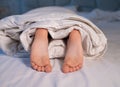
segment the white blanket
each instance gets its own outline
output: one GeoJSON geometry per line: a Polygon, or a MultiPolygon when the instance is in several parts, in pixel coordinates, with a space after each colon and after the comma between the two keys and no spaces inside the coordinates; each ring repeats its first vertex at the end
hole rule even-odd
{"type": "Polygon", "coordinates": [[[20,15],[15,15],[4,18],[1,20],[0,21],[0,47],[5,53],[9,55],[13,55],[17,52],[19,52],[23,51],[23,47],[26,51],[30,51],[30,47],[33,39],[36,28],[46,28],[51,36],[53,40],[49,43],[49,48],[48,46],[49,52],[49,54],[50,58],[61,57],[63,58],[66,45],[62,39],[68,36],[70,32],[74,29],[75,29],[79,30],[82,36],[82,41],[84,53],[84,56],[86,56],[86,58],[100,58],[104,53],[106,49],[107,45],[107,40],[105,36],[102,31],[91,22],[88,20],[82,17],[77,15],[73,12],[64,8],[58,7],[44,7],[46,8],[41,8],[33,10],[27,13],[20,15]]]}

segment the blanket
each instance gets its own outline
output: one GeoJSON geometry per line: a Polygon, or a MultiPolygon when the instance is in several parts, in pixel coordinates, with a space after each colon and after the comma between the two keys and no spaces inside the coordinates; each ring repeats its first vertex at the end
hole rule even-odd
{"type": "Polygon", "coordinates": [[[48,49],[49,51],[49,57],[52,58],[57,58],[64,57],[64,56],[66,45],[63,40],[65,38],[66,38],[73,29],[76,29],[80,31],[82,38],[82,44],[85,58],[99,58],[105,53],[107,46],[107,40],[104,34],[97,26],[87,19],[81,16],[80,16],[69,10],[61,7],[42,7],[44,8],[39,8],[20,15],[14,15],[4,18],[0,20],[0,47],[6,54],[10,55],[14,55],[18,52],[23,52],[24,54],[24,50],[28,52],[30,52],[30,48],[33,40],[36,29],[37,28],[43,28],[48,29],[48,31],[52,39],[49,43],[48,49]]]}

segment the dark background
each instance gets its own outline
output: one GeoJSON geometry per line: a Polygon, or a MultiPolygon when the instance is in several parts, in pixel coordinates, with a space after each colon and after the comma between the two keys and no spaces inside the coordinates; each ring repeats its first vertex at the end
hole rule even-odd
{"type": "Polygon", "coordinates": [[[0,0],[0,18],[6,17],[7,16],[16,14],[20,14],[32,9],[45,6],[58,6],[73,5],[77,6],[79,11],[90,11],[94,9],[94,8],[98,8],[103,10],[114,11],[120,9],[120,0],[0,0]]]}

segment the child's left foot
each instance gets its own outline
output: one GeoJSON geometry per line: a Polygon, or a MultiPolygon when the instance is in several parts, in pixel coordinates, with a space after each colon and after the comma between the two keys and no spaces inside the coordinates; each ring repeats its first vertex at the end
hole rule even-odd
{"type": "Polygon", "coordinates": [[[40,28],[42,29],[37,29],[35,35],[34,40],[31,47],[31,56],[30,54],[31,58],[31,62],[32,68],[38,71],[45,72],[51,72],[52,70],[52,69],[49,58],[48,49],[48,31],[45,29],[44,29],[40,28]]]}
{"type": "Polygon", "coordinates": [[[64,62],[62,70],[64,73],[73,72],[78,70],[82,67],[83,63],[83,52],[81,40],[81,36],[79,31],[75,30],[74,30],[70,33],[69,38],[67,44],[67,50],[64,62]]]}

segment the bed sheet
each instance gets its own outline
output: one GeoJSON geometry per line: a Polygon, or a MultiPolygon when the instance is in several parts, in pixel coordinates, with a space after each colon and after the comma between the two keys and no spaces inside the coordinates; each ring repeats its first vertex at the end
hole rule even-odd
{"type": "Polygon", "coordinates": [[[108,39],[108,49],[106,53],[102,59],[96,60],[90,60],[86,59],[84,60],[84,64],[82,69],[78,71],[66,74],[62,73],[61,70],[63,60],[57,59],[52,59],[50,60],[53,67],[53,69],[51,73],[38,72],[32,69],[30,65],[30,61],[29,58],[20,58],[7,56],[3,54],[0,55],[0,87],[120,87],[120,64],[120,41],[120,23],[119,21],[117,22],[100,22],[97,24],[96,25],[101,28],[106,35],[108,39]]]}

